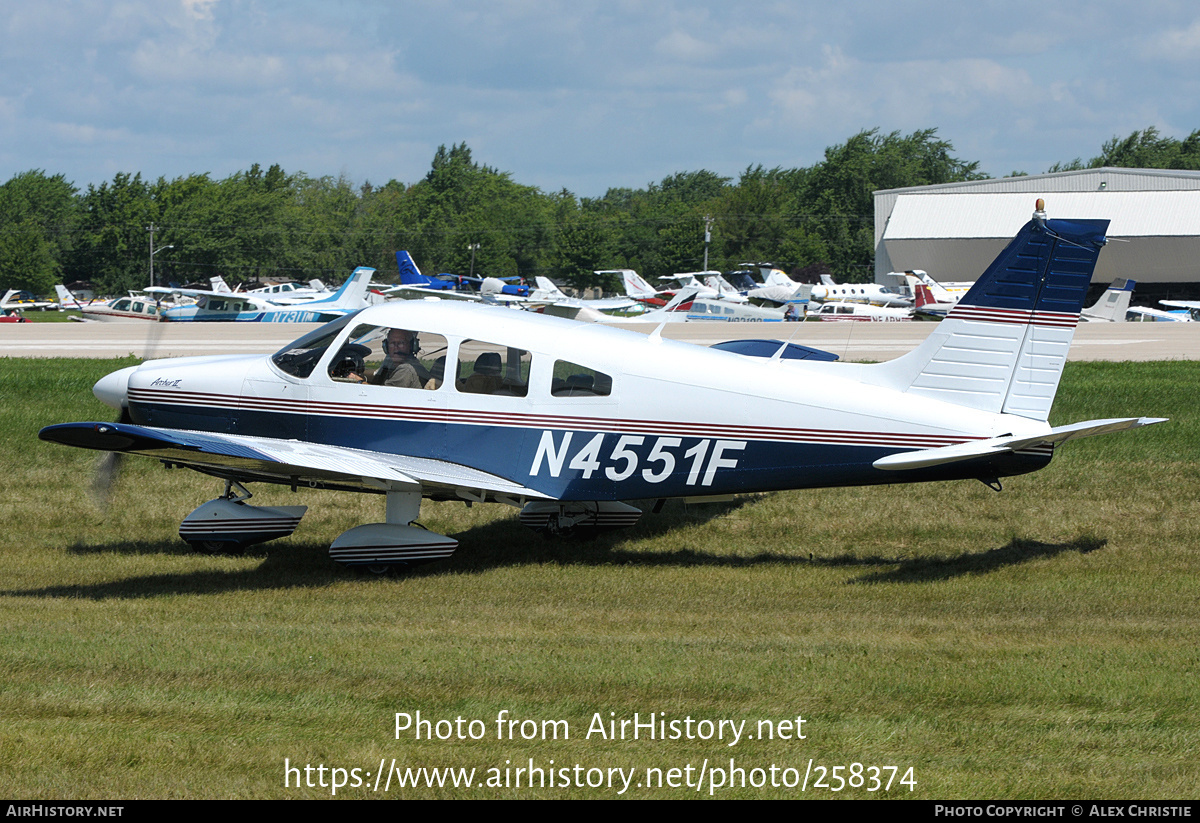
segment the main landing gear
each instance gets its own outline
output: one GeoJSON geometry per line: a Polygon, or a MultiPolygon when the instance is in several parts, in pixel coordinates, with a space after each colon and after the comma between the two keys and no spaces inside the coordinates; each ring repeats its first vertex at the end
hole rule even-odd
{"type": "Polygon", "coordinates": [[[419,512],[421,497],[420,492],[387,492],[385,522],[358,526],[341,534],[330,547],[330,558],[343,565],[360,568],[375,574],[384,574],[395,568],[412,566],[447,558],[452,555],[458,545],[456,540],[412,525],[419,512]]]}

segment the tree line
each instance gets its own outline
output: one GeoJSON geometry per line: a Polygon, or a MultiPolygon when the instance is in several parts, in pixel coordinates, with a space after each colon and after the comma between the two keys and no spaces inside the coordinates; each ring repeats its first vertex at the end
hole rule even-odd
{"type": "MultiPolygon", "coordinates": [[[[903,134],[866,130],[826,150],[823,160],[808,168],[748,167],[735,180],[708,171],[680,172],[640,189],[614,188],[597,198],[580,198],[565,189],[551,193],[513,181],[510,174],[475,162],[466,143],[438,148],[426,177],[411,185],[392,180],[382,187],[257,165],[219,181],[205,174],[151,181],[127,172],[81,191],[62,176],[35,169],[20,173],[0,186],[0,289],[17,288],[47,295],[58,282],[91,281],[101,293],[115,294],[147,286],[152,256],[156,282],[204,282],[218,274],[232,284],[271,278],[342,280],[356,265],[375,266],[382,281],[395,271],[394,251],[407,248],[426,273],[547,276],[572,287],[615,286],[592,275],[595,269],[632,268],[649,277],[701,269],[707,248],[709,267],[727,270],[745,262],[771,261],[792,271],[821,269],[851,283],[873,278],[874,190],[984,179],[977,163],[955,158],[953,146],[930,129],[903,134]]],[[[1200,169],[1200,129],[1181,142],[1149,128],[1105,143],[1098,157],[1055,165],[1050,172],[1105,166],[1200,169]]]]}

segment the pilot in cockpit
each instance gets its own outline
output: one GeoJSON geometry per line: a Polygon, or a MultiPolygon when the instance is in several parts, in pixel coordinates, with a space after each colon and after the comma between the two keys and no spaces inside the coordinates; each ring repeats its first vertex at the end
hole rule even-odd
{"type": "Polygon", "coordinates": [[[420,344],[417,332],[395,328],[388,331],[383,342],[384,360],[369,380],[370,384],[407,388],[424,388],[433,375],[429,371],[416,357],[420,350],[420,344]]]}

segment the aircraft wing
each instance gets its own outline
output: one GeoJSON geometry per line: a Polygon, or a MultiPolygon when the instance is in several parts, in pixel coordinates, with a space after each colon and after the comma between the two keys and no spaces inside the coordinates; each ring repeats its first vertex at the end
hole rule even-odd
{"type": "MultiPolygon", "coordinates": [[[[207,290],[170,287],[152,286],[141,290],[146,294],[161,296],[179,295],[192,297],[207,296],[226,298],[234,296],[232,291],[223,292],[214,290],[207,290]]],[[[237,294],[238,298],[246,296],[241,294],[237,294]]]]}
{"type": "Polygon", "coordinates": [[[1200,301],[1178,300],[1159,300],[1160,304],[1174,308],[1195,309],[1200,309],[1200,301]]]}
{"type": "Polygon", "coordinates": [[[550,499],[546,495],[493,474],[443,460],[393,454],[291,440],[155,428],[119,423],[85,422],[54,425],[40,430],[40,440],[91,449],[141,455],[223,478],[356,491],[420,491],[425,495],[482,501],[486,497],[550,499]]]}
{"type": "Polygon", "coordinates": [[[1072,439],[1116,432],[1162,422],[1167,419],[1142,417],[1098,420],[1088,421],[1052,429],[1042,435],[1021,437],[1005,436],[937,448],[898,453],[876,460],[873,464],[875,468],[886,470],[901,470],[922,468],[977,458],[993,456],[1043,446],[1054,446],[1072,439]]]}
{"type": "Polygon", "coordinates": [[[441,299],[481,302],[482,298],[476,294],[451,290],[442,290],[410,285],[399,285],[387,289],[383,292],[386,296],[404,299],[423,299],[431,297],[441,299]]]}

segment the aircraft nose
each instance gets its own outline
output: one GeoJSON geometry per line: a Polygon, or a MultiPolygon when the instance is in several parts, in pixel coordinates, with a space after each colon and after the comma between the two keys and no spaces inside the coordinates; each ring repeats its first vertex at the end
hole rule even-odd
{"type": "Polygon", "coordinates": [[[139,366],[130,366],[109,374],[101,379],[94,385],[93,392],[97,399],[112,408],[120,410],[127,405],[128,382],[131,375],[139,366]]]}

